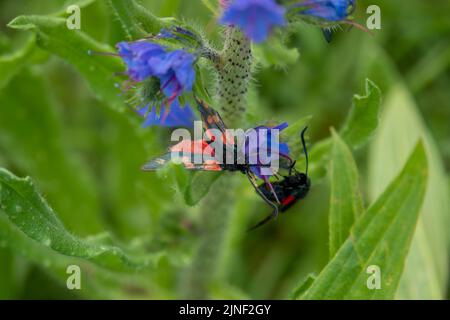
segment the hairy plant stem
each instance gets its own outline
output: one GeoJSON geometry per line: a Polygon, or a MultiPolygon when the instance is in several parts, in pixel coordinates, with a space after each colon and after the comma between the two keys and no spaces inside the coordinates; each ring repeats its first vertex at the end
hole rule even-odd
{"type": "MultiPolygon", "coordinates": [[[[202,232],[197,250],[194,256],[192,264],[184,280],[182,291],[183,298],[192,299],[205,299],[210,298],[209,290],[217,278],[218,263],[222,253],[222,248],[236,195],[236,188],[241,177],[237,174],[224,174],[212,187],[209,193],[202,202],[200,218],[202,232]]],[[[230,128],[239,128],[245,124],[246,94],[248,89],[252,60],[250,41],[237,29],[233,27],[228,27],[225,32],[225,38],[224,47],[221,53],[221,59],[215,64],[219,76],[217,83],[217,107],[226,125],[230,128]]]]}
{"type": "Polygon", "coordinates": [[[251,45],[249,40],[236,28],[232,27],[228,27],[225,32],[225,41],[223,50],[221,54],[222,59],[220,64],[216,64],[216,68],[219,76],[217,88],[217,102],[222,116],[227,126],[233,128],[237,128],[244,124],[246,105],[246,96],[248,89],[249,80],[251,72],[252,60],[251,45]]]}

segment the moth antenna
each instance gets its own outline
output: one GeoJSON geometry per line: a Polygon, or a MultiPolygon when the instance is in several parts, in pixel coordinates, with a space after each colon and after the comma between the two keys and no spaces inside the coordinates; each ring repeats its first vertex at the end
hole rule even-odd
{"type": "Polygon", "coordinates": [[[296,169],[295,168],[297,161],[293,161],[289,169],[289,176],[293,175],[292,174],[292,171],[296,169]]]}
{"type": "Polygon", "coordinates": [[[308,129],[308,127],[304,127],[306,128],[302,131],[301,136],[302,143],[305,156],[306,162],[306,176],[308,176],[309,162],[308,152],[307,149],[305,141],[305,134],[308,129]]]}
{"type": "Polygon", "coordinates": [[[351,25],[349,26],[353,26],[372,36],[374,36],[374,34],[369,30],[360,24],[354,21],[350,20],[345,20],[342,22],[351,25]]]}

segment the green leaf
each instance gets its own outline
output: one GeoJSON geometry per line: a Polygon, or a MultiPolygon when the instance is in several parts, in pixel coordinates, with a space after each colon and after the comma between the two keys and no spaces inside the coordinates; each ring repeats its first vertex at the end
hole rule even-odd
{"type": "Polygon", "coordinates": [[[299,299],[303,298],[302,297],[311,286],[313,284],[317,277],[315,274],[311,274],[306,277],[294,291],[292,294],[291,299],[295,300],[299,299]]]}
{"type": "Polygon", "coordinates": [[[331,189],[329,221],[329,239],[330,260],[335,254],[350,234],[350,230],[359,217],[363,214],[364,210],[361,194],[359,189],[358,170],[350,149],[333,129],[332,134],[333,144],[330,161],[329,172],[331,189]]]}
{"type": "Polygon", "coordinates": [[[101,244],[97,244],[93,241],[86,241],[78,238],[68,232],[56,215],[46,202],[38,193],[31,178],[20,179],[4,169],[0,169],[0,241],[7,245],[19,240],[15,235],[17,231],[27,236],[28,241],[35,241],[41,245],[63,255],[80,258],[110,269],[119,271],[136,269],[153,265],[159,258],[159,254],[150,254],[133,257],[124,253],[119,247],[101,244]]]}
{"type": "Polygon", "coordinates": [[[199,203],[201,199],[207,195],[211,187],[222,174],[222,172],[193,172],[190,176],[189,182],[184,192],[184,197],[187,204],[191,206],[194,206],[199,203]]]}
{"type": "Polygon", "coordinates": [[[202,2],[205,6],[207,8],[216,16],[218,16],[219,12],[219,9],[217,5],[218,2],[217,1],[209,0],[201,0],[202,2]]]}
{"type": "Polygon", "coordinates": [[[381,125],[372,145],[369,160],[369,176],[368,187],[370,198],[374,199],[381,193],[387,183],[398,171],[402,163],[406,159],[408,151],[418,138],[424,139],[428,157],[430,172],[430,177],[423,207],[420,216],[399,289],[396,297],[402,299],[445,299],[448,276],[449,240],[448,227],[450,223],[449,189],[446,179],[446,171],[438,151],[437,147],[417,110],[414,100],[403,85],[396,85],[386,99],[381,125]]]}
{"type": "Polygon", "coordinates": [[[402,273],[404,264],[412,239],[420,210],[422,206],[427,184],[427,159],[423,143],[419,142],[402,171],[364,215],[358,220],[345,243],[341,247],[335,256],[324,269],[304,296],[305,299],[390,299],[394,298],[402,273]],[[378,266],[381,271],[380,277],[381,289],[369,289],[367,284],[370,275],[366,273],[369,266],[378,266]]]}
{"type": "Polygon", "coordinates": [[[121,24],[124,31],[129,39],[130,40],[137,40],[149,35],[149,33],[156,34],[164,27],[169,25],[170,19],[160,19],[156,17],[145,8],[133,0],[108,0],[108,4],[110,5],[121,24]]]}
{"type": "Polygon", "coordinates": [[[67,9],[68,7],[73,5],[77,6],[81,9],[88,7],[97,1],[98,0],[69,0],[71,1],[66,1],[66,3],[61,10],[58,11],[53,15],[58,16],[68,16],[67,9]]]}
{"type": "MultiPolygon", "coordinates": [[[[211,98],[207,90],[208,86],[206,84],[204,75],[201,68],[197,65],[195,67],[196,74],[196,78],[194,84],[193,91],[196,96],[202,100],[203,100],[208,103],[211,103],[211,98]]],[[[197,102],[195,100],[191,102],[191,105],[196,105],[197,102]]]]}
{"type": "Polygon", "coordinates": [[[291,156],[295,159],[297,159],[303,156],[303,148],[300,135],[301,133],[311,120],[312,119],[311,115],[297,120],[284,130],[280,134],[280,141],[284,142],[288,144],[291,156]]]}
{"type": "Polygon", "coordinates": [[[253,45],[253,51],[257,61],[259,63],[266,68],[273,66],[278,68],[285,69],[299,60],[300,54],[297,48],[289,48],[284,45],[279,38],[274,36],[269,39],[269,41],[260,45],[253,45]]]}
{"type": "Polygon", "coordinates": [[[158,177],[165,180],[169,177],[171,178],[173,182],[177,185],[179,189],[183,192],[189,185],[191,178],[190,172],[187,170],[185,168],[182,164],[178,164],[173,162],[169,162],[162,168],[157,171],[158,177]]]}
{"type": "Polygon", "coordinates": [[[211,187],[224,172],[212,172],[194,171],[192,172],[185,169],[183,165],[178,164],[171,162],[169,162],[162,168],[157,171],[158,177],[161,179],[167,180],[167,178],[170,178],[178,188],[184,199],[185,203],[191,206],[197,205],[208,193],[211,187]]]}
{"type": "Polygon", "coordinates": [[[381,101],[381,93],[378,87],[371,81],[367,79],[366,82],[366,95],[362,96],[356,95],[354,96],[352,108],[340,133],[343,139],[353,148],[358,148],[367,143],[367,142],[375,131],[378,125],[379,119],[379,112],[381,101]]]}
{"type": "MultiPolygon", "coordinates": [[[[381,93],[377,86],[371,81],[366,79],[366,93],[364,96],[354,95],[353,104],[346,121],[343,127],[340,131],[340,135],[347,145],[353,149],[359,148],[366,144],[377,128],[379,120],[379,114],[381,99],[381,93]]],[[[310,171],[312,177],[322,177],[326,171],[324,166],[328,163],[328,159],[331,151],[332,145],[331,138],[327,138],[314,144],[309,152],[310,160],[310,171]]],[[[305,164],[304,158],[297,162],[297,168],[304,168],[305,164]]]]}
{"type": "Polygon", "coordinates": [[[45,76],[39,73],[33,75],[26,70],[22,70],[0,94],[0,153],[3,153],[5,158],[19,170],[38,179],[39,185],[60,215],[61,219],[69,230],[83,236],[102,231],[103,227],[98,193],[94,187],[95,183],[89,174],[85,166],[70,153],[69,139],[65,138],[65,131],[61,124],[62,120],[58,115],[55,107],[46,94],[48,88],[43,80],[45,76]],[[77,213],[72,212],[77,207],[77,213]]]}
{"type": "Polygon", "coordinates": [[[6,86],[10,80],[12,78],[25,66],[27,61],[30,57],[34,51],[35,47],[35,42],[34,38],[31,38],[20,48],[18,50],[11,54],[0,56],[0,70],[3,70],[0,74],[0,90],[6,86]]]}
{"type": "MultiPolygon", "coordinates": [[[[98,265],[94,262],[89,262],[83,259],[59,253],[53,249],[31,239],[26,233],[22,232],[19,228],[9,221],[8,217],[0,208],[0,247],[5,247],[16,255],[13,257],[12,265],[6,268],[14,268],[14,273],[2,274],[6,276],[15,277],[9,279],[9,285],[12,285],[20,290],[26,280],[27,262],[31,262],[35,265],[40,267],[48,273],[52,280],[56,281],[61,287],[66,288],[67,275],[67,267],[73,265],[79,266],[82,272],[81,283],[81,291],[77,292],[80,297],[96,299],[125,299],[130,298],[153,299],[166,299],[171,296],[157,285],[152,279],[154,270],[149,270],[149,272],[129,273],[111,271],[98,265]],[[25,257],[26,261],[20,257],[25,257]]],[[[7,293],[10,297],[14,292],[10,286],[7,293]]],[[[4,266],[6,261],[2,259],[2,265],[4,266]]],[[[8,283],[3,282],[3,285],[8,285],[8,283]]],[[[2,269],[3,272],[8,270],[2,269]]]]}
{"type": "Polygon", "coordinates": [[[26,30],[31,30],[35,32],[37,36],[37,44],[42,48],[66,60],[76,67],[89,83],[94,94],[97,98],[122,111],[124,105],[122,100],[119,96],[120,92],[115,85],[114,73],[124,69],[119,59],[109,57],[88,55],[90,51],[101,52],[113,52],[113,49],[94,40],[84,33],[80,31],[70,30],[66,27],[66,20],[62,18],[58,18],[38,16],[19,16],[7,25],[13,29],[26,30]]]}

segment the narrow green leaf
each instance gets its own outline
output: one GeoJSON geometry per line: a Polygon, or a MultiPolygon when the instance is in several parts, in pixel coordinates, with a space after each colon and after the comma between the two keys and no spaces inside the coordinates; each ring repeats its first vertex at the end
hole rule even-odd
{"type": "Polygon", "coordinates": [[[116,246],[97,244],[93,241],[85,241],[76,237],[68,232],[56,215],[46,202],[38,193],[31,178],[20,179],[4,169],[0,169],[0,241],[6,245],[17,240],[12,230],[17,230],[26,235],[29,241],[36,241],[42,246],[60,254],[73,257],[81,258],[110,269],[119,271],[140,268],[152,265],[157,261],[159,255],[148,254],[144,256],[135,257],[125,254],[123,250],[116,246]]]}
{"type": "Polygon", "coordinates": [[[378,87],[371,81],[367,79],[366,82],[366,94],[363,96],[355,95],[353,101],[353,106],[340,133],[342,137],[348,144],[354,148],[358,148],[364,145],[370,139],[378,125],[379,119],[379,113],[381,101],[381,93],[378,87]]]}
{"type": "Polygon", "coordinates": [[[217,6],[218,1],[206,0],[201,0],[202,2],[205,6],[207,8],[216,16],[218,15],[219,11],[218,7],[217,6]]]}
{"type": "Polygon", "coordinates": [[[124,31],[129,39],[130,40],[136,40],[144,37],[151,33],[155,34],[159,32],[161,28],[168,25],[169,19],[160,19],[156,17],[149,11],[134,0],[107,0],[121,24],[124,31]]]}
{"type": "Polygon", "coordinates": [[[313,284],[317,277],[315,274],[311,274],[306,277],[294,291],[292,294],[291,299],[296,300],[301,299],[302,297],[311,286],[313,284]]]}
{"type": "Polygon", "coordinates": [[[37,44],[42,48],[66,60],[76,67],[79,71],[88,81],[95,96],[99,99],[107,103],[111,106],[121,110],[123,106],[122,100],[119,96],[120,92],[115,86],[114,72],[124,71],[120,60],[112,57],[96,56],[89,55],[90,51],[105,52],[113,52],[113,49],[94,40],[84,33],[76,30],[69,30],[66,26],[66,20],[62,18],[57,18],[38,16],[19,16],[7,25],[13,29],[26,30],[33,30],[37,35],[37,44]]]}
{"type": "Polygon", "coordinates": [[[35,40],[31,37],[22,47],[13,53],[8,55],[0,56],[0,70],[3,70],[0,74],[0,90],[6,86],[12,77],[16,74],[25,66],[27,61],[35,48],[35,40]]]}
{"type": "MultiPolygon", "coordinates": [[[[211,103],[211,98],[207,90],[208,87],[205,81],[205,77],[204,76],[201,68],[197,65],[195,66],[196,76],[196,77],[193,90],[194,94],[199,98],[207,102],[207,103],[211,103]]],[[[192,101],[190,105],[196,105],[196,101],[192,101]]]]}
{"type": "Polygon", "coordinates": [[[349,237],[339,250],[335,256],[324,269],[305,295],[304,299],[390,299],[394,298],[402,273],[405,261],[411,242],[420,210],[422,206],[426,189],[428,173],[427,159],[423,143],[419,142],[399,176],[394,180],[378,199],[358,221],[352,230],[349,237]],[[380,274],[380,288],[369,289],[368,282],[371,275],[366,272],[370,266],[379,266],[380,274]]]}
{"type": "Polygon", "coordinates": [[[66,16],[68,15],[67,10],[68,7],[73,5],[77,6],[81,9],[88,7],[98,0],[69,0],[71,1],[66,1],[66,2],[65,6],[54,14],[56,16],[66,16]]]}
{"type": "Polygon", "coordinates": [[[398,292],[396,297],[402,299],[445,299],[449,273],[448,265],[449,257],[449,238],[448,227],[450,223],[449,189],[446,179],[446,171],[437,147],[423,121],[412,97],[404,85],[396,85],[386,98],[381,125],[372,145],[369,160],[369,174],[368,189],[371,200],[377,197],[384,189],[388,181],[396,174],[408,155],[408,150],[414,145],[414,141],[420,138],[424,139],[429,162],[430,176],[424,203],[407,261],[398,292]]]}
{"type": "Polygon", "coordinates": [[[330,162],[329,171],[331,190],[329,221],[329,239],[330,260],[335,254],[350,234],[350,230],[359,217],[363,214],[364,210],[361,194],[359,189],[358,170],[350,149],[333,129],[332,135],[333,143],[330,162]]]}

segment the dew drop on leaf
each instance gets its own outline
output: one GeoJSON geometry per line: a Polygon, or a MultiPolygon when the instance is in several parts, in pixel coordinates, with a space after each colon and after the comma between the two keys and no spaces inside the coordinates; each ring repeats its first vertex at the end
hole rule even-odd
{"type": "Polygon", "coordinates": [[[50,238],[46,238],[42,240],[42,244],[48,247],[50,246],[52,242],[50,238]]]}

